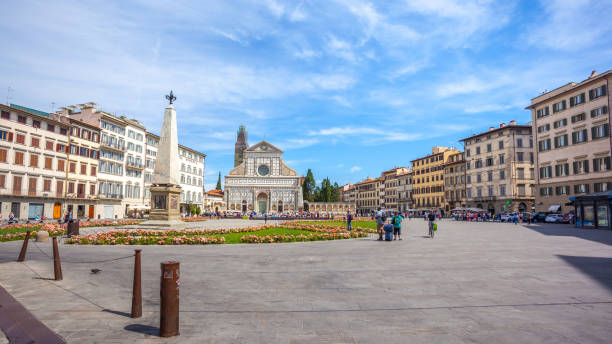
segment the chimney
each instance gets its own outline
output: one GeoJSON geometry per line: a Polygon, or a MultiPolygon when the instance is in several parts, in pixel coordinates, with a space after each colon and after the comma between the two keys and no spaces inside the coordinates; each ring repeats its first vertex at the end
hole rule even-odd
{"type": "Polygon", "coordinates": [[[589,79],[594,77],[598,75],[597,71],[595,70],[593,70],[590,75],[589,78],[589,79]]]}
{"type": "Polygon", "coordinates": [[[489,131],[491,131],[495,129],[492,125],[489,129],[489,131]]]}
{"type": "Polygon", "coordinates": [[[505,123],[501,123],[499,127],[501,128],[505,127],[505,123]]]}
{"type": "Polygon", "coordinates": [[[511,120],[509,123],[509,125],[516,125],[516,121],[515,120],[511,120]]]}

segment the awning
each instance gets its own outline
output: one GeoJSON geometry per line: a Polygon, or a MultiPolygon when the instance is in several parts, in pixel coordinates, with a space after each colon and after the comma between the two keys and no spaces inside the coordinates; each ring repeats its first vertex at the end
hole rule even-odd
{"type": "Polygon", "coordinates": [[[561,206],[562,205],[551,205],[548,209],[549,212],[556,212],[560,210],[561,206]]]}

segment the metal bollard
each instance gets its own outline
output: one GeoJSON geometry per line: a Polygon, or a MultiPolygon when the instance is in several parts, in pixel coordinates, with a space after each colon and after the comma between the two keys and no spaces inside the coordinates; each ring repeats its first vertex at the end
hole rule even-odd
{"type": "Polygon", "coordinates": [[[133,294],[132,301],[131,318],[138,318],[142,316],[142,300],[141,277],[141,249],[136,249],[135,252],[134,275],[133,282],[133,294]]]}
{"type": "Polygon", "coordinates": [[[167,261],[161,263],[161,275],[160,298],[161,313],[160,316],[160,337],[169,337],[179,335],[179,267],[180,263],[176,261],[167,261]]]}
{"type": "Polygon", "coordinates": [[[54,270],[55,280],[59,281],[63,279],[62,274],[61,265],[58,247],[57,241],[57,237],[53,237],[53,250],[54,270]]]}
{"type": "Polygon", "coordinates": [[[28,242],[30,237],[30,231],[27,231],[27,233],[22,246],[17,262],[22,262],[25,260],[25,256],[27,251],[28,242]]]}

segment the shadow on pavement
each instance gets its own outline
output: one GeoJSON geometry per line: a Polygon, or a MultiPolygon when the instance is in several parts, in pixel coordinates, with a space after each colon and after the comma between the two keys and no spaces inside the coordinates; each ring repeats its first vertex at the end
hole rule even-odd
{"type": "Polygon", "coordinates": [[[602,257],[567,256],[563,255],[556,255],[561,259],[570,264],[575,268],[586,274],[607,288],[612,292],[612,258],[602,257]]]}
{"type": "Polygon", "coordinates": [[[127,317],[131,317],[131,314],[126,312],[117,311],[108,309],[104,309],[101,311],[118,315],[127,317]]]}
{"type": "Polygon", "coordinates": [[[140,324],[132,324],[124,327],[124,329],[130,331],[148,335],[155,336],[159,336],[159,328],[152,326],[140,324]]]}
{"type": "Polygon", "coordinates": [[[612,245],[612,231],[606,230],[577,228],[572,225],[546,224],[535,224],[533,225],[523,225],[523,227],[533,230],[543,235],[556,236],[571,236],[604,244],[608,245],[612,245]]]}

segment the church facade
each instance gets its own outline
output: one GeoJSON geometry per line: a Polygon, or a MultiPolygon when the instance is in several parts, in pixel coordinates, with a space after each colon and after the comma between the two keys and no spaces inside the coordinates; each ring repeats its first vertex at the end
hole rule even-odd
{"type": "MultiPolygon", "coordinates": [[[[303,198],[300,178],[297,172],[286,165],[282,159],[282,151],[266,141],[262,141],[246,149],[241,145],[236,147],[237,153],[240,149],[237,161],[239,164],[233,168],[225,178],[225,199],[227,210],[262,213],[267,212],[271,214],[292,211],[297,211],[303,209],[303,198]]],[[[239,138],[246,139],[245,132],[239,133],[239,138]]]]}

